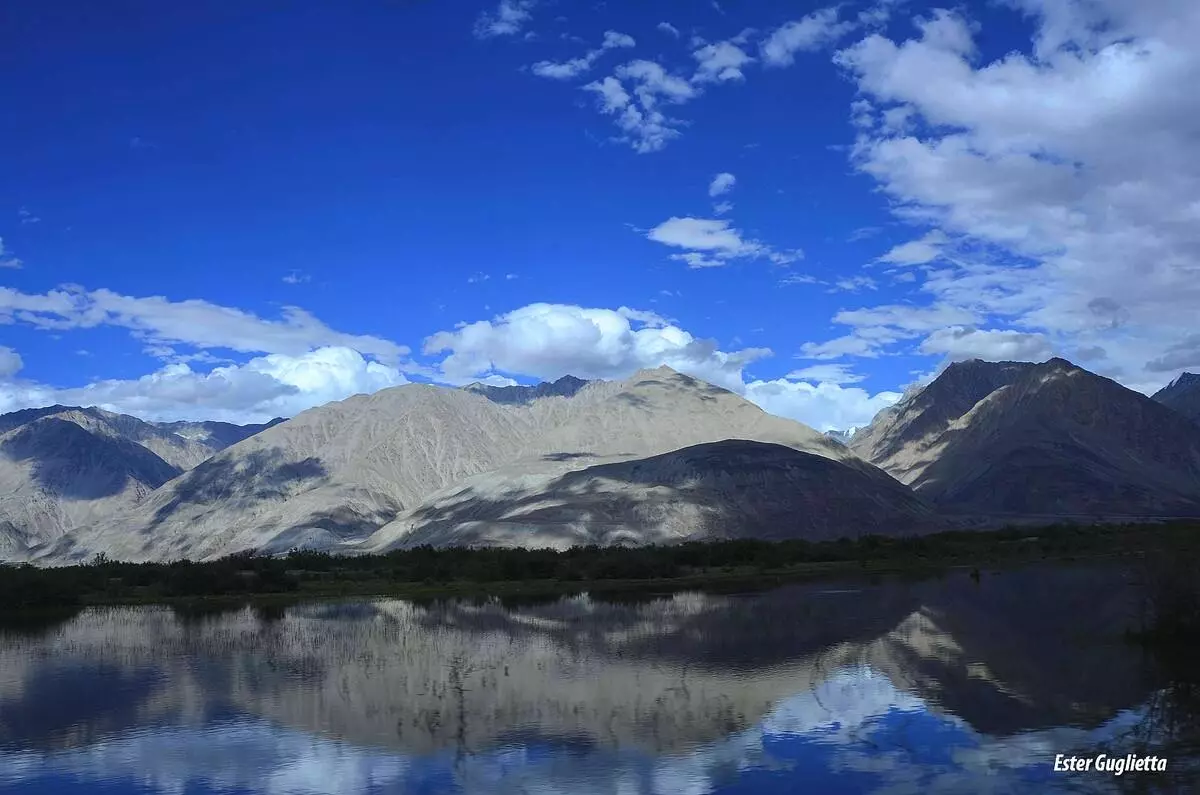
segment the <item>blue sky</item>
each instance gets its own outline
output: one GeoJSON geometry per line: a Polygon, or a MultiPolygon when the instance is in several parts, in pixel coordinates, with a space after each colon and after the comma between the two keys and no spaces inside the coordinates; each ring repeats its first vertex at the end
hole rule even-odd
{"type": "Polygon", "coordinates": [[[1200,13],[1193,3],[1045,0],[958,4],[951,9],[900,0],[829,6],[791,2],[705,3],[375,0],[360,3],[90,2],[9,2],[0,31],[6,112],[0,133],[0,411],[51,402],[96,404],[148,417],[257,420],[406,381],[535,380],[560,376],[616,377],[664,363],[736,390],[770,410],[824,428],[863,424],[909,384],[956,358],[1070,359],[1147,392],[1200,363],[1200,195],[1199,98],[1185,88],[1200,78],[1200,13]]]}

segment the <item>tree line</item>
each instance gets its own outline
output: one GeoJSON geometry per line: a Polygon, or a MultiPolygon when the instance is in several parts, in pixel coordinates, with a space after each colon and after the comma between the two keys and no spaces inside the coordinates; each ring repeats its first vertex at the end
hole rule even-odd
{"type": "Polygon", "coordinates": [[[750,576],[840,563],[905,567],[933,567],[958,564],[983,566],[1010,561],[1103,554],[1142,555],[1148,550],[1192,547],[1198,534],[1196,524],[1181,523],[1164,525],[1068,525],[1036,528],[1010,528],[994,531],[952,531],[910,538],[873,535],[822,542],[735,540],[638,547],[576,547],[568,550],[422,547],[374,555],[345,556],[298,550],[272,557],[248,551],[205,562],[127,563],[99,555],[87,564],[48,568],[20,565],[0,565],[0,610],[163,599],[272,594],[385,593],[406,585],[435,590],[440,587],[497,583],[550,583],[583,585],[611,581],[666,581],[684,577],[737,574],[750,576]]]}

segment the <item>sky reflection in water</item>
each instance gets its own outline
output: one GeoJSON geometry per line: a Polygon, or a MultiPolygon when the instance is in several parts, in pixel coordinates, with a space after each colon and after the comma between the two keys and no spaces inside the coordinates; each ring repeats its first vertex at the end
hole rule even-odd
{"type": "Polygon", "coordinates": [[[1049,769],[1054,753],[1122,746],[1140,724],[1147,691],[1132,650],[1087,635],[1114,620],[1128,605],[1108,574],[1044,569],[996,576],[975,587],[966,577],[845,589],[800,585],[756,595],[720,596],[693,594],[614,604],[581,597],[528,607],[457,603],[420,607],[391,599],[351,606],[305,605],[266,618],[248,609],[187,621],[162,608],[91,610],[42,633],[0,636],[0,793],[269,793],[273,795],[355,795],[371,793],[779,793],[805,791],[833,793],[1104,791],[1116,783],[1109,776],[1064,776],[1049,769]],[[1036,603],[1048,588],[1063,595],[1057,606],[1036,603]],[[1087,599],[1094,609],[1082,613],[1073,599],[1087,599]]]}

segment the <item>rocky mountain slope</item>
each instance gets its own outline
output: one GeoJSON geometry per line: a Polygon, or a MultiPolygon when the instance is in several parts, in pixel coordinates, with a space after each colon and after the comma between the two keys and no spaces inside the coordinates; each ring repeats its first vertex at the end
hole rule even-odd
{"type": "Polygon", "coordinates": [[[913,447],[921,447],[939,437],[951,423],[963,416],[981,400],[998,388],[1011,383],[1036,365],[1024,362],[985,362],[978,359],[951,364],[931,383],[922,388],[911,390],[896,404],[880,412],[868,426],[859,430],[848,442],[851,449],[866,460],[872,461],[906,483],[909,452],[913,447]]]}
{"type": "Polygon", "coordinates": [[[968,362],[953,365],[923,390],[907,398],[853,439],[852,447],[944,510],[984,517],[1032,517],[1099,518],[1200,515],[1200,429],[1176,413],[1142,395],[1058,358],[1041,364],[968,362]]]}
{"type": "MultiPolygon", "coordinates": [[[[861,490],[869,481],[895,501],[894,483],[836,442],[799,423],[770,415],[737,395],[665,368],[642,371],[623,381],[586,383],[569,396],[555,395],[523,401],[497,401],[474,390],[411,384],[319,407],[231,447],[163,487],[134,509],[81,529],[43,553],[57,560],[83,559],[100,550],[123,559],[207,558],[245,549],[280,551],[296,546],[337,548],[362,541],[380,528],[402,518],[402,524],[372,542],[378,546],[399,542],[400,536],[420,529],[417,518],[444,527],[447,515],[436,502],[420,513],[428,498],[444,499],[441,489],[478,489],[480,501],[468,510],[485,513],[485,496],[516,482],[520,488],[548,487],[575,470],[638,461],[696,445],[736,439],[774,444],[841,463],[850,489],[861,490]],[[490,479],[466,482],[483,473],[497,473],[490,479]]],[[[627,530],[636,537],[654,524],[645,512],[627,530]]],[[[645,466],[660,467],[665,488],[672,483],[671,467],[659,461],[645,466]]],[[[567,505],[562,516],[579,518],[591,508],[567,505]]],[[[536,546],[553,539],[538,536],[521,542],[536,546]]],[[[612,511],[626,512],[630,503],[622,497],[612,511]]],[[[839,502],[821,522],[834,524],[839,502]]],[[[778,479],[778,483],[798,482],[799,473],[778,479]]],[[[465,494],[451,513],[462,513],[465,494]]],[[[590,475],[577,475],[571,483],[584,483],[590,475]]],[[[888,515],[899,520],[907,509],[888,515]]],[[[688,466],[698,467],[697,452],[688,466]]]]}
{"type": "Polygon", "coordinates": [[[450,487],[378,531],[364,546],[373,551],[419,546],[522,546],[535,537],[540,545],[562,548],[578,545],[640,544],[741,538],[821,540],[872,533],[901,535],[932,529],[939,523],[930,508],[907,488],[878,470],[774,444],[737,439],[696,445],[650,457],[593,463],[583,469],[511,467],[487,473],[450,487]]]}
{"type": "Polygon", "coordinates": [[[589,382],[568,374],[552,382],[544,382],[534,385],[491,386],[476,382],[466,386],[465,390],[480,394],[498,403],[513,404],[524,404],[540,398],[553,396],[570,397],[575,394],[589,382]]]}
{"type": "Polygon", "coordinates": [[[157,424],[95,408],[52,406],[0,415],[0,557],[17,557],[30,546],[53,541],[72,528],[87,524],[143,500],[150,492],[234,442],[239,441],[265,427],[202,423],[157,424]],[[174,428],[191,428],[190,438],[179,434],[174,428]]]}
{"type": "Polygon", "coordinates": [[[1152,399],[1172,409],[1195,422],[1200,423],[1200,375],[1185,372],[1170,384],[1154,394],[1152,399]]]}

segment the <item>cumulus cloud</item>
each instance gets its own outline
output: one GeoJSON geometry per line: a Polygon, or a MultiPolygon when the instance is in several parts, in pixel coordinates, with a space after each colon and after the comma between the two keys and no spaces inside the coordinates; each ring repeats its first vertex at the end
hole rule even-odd
{"type": "Polygon", "coordinates": [[[747,380],[745,367],[772,354],[763,347],[723,352],[714,341],[700,339],[656,314],[622,307],[616,310],[552,304],[533,304],[489,320],[460,324],[456,329],[435,334],[427,339],[423,350],[430,355],[441,355],[441,378],[452,383],[464,383],[485,378],[517,375],[550,380],[569,374],[587,378],[624,378],[639,369],[664,365],[737,392],[769,412],[792,418],[823,430],[865,424],[878,410],[899,398],[899,393],[883,392],[873,395],[861,389],[841,386],[858,378],[841,366],[807,368],[775,381],[747,380]]]}
{"type": "Polygon", "coordinates": [[[742,369],[749,363],[770,354],[768,349],[754,348],[724,353],[711,341],[699,339],[653,313],[623,307],[615,310],[542,303],[532,304],[488,320],[465,323],[451,331],[438,332],[425,340],[424,351],[427,355],[444,355],[439,365],[443,379],[451,383],[466,383],[493,373],[514,374],[549,380],[568,374],[586,378],[622,378],[644,367],[668,366],[728,388],[740,386],[742,369]]]}
{"type": "Polygon", "coordinates": [[[8,378],[14,375],[23,368],[23,361],[21,356],[14,350],[5,346],[0,346],[0,379],[8,378]]]}
{"type": "MultiPolygon", "coordinates": [[[[1181,0],[1147,3],[1100,0],[1084,3],[1020,0],[1034,28],[1029,53],[1011,52],[991,62],[981,62],[975,40],[977,26],[960,14],[940,10],[917,20],[917,36],[901,42],[876,33],[841,51],[836,58],[875,109],[879,123],[859,132],[852,154],[857,168],[877,181],[901,219],[931,227],[972,246],[975,256],[960,256],[929,274],[922,288],[932,303],[987,317],[994,330],[1040,334],[1065,353],[1103,348],[1107,354],[1097,368],[1131,385],[1193,361],[1180,346],[1193,331],[1195,308],[1200,305],[1200,163],[1196,142],[1200,94],[1190,89],[1200,78],[1200,5],[1181,0]]],[[[894,263],[916,262],[934,254],[933,248],[910,246],[889,252],[894,263]]],[[[978,320],[956,323],[973,329],[978,320]]]]}
{"type": "Polygon", "coordinates": [[[679,38],[681,34],[679,30],[672,24],[664,21],[657,24],[656,28],[660,31],[672,36],[675,38],[679,38]]]}
{"type": "Polygon", "coordinates": [[[537,4],[537,0],[502,0],[494,10],[482,12],[476,20],[474,31],[476,37],[483,39],[501,36],[512,36],[521,32],[532,17],[532,10],[537,4]]]}
{"type": "MultiPolygon", "coordinates": [[[[202,373],[183,363],[171,364],[137,379],[112,379],[97,381],[81,387],[57,388],[30,382],[0,381],[0,411],[54,404],[96,406],[153,420],[210,419],[238,422],[264,422],[276,416],[291,417],[310,407],[408,382],[396,368],[366,359],[357,351],[342,347],[325,347],[298,355],[273,354],[251,359],[245,363],[217,367],[202,373]]],[[[4,369],[0,352],[0,373],[4,369]]]]}
{"type": "Polygon", "coordinates": [[[755,60],[733,41],[723,41],[717,43],[704,45],[693,52],[693,57],[697,62],[697,70],[692,79],[695,83],[709,83],[744,80],[742,68],[755,60]]]}
{"type": "Polygon", "coordinates": [[[661,109],[663,105],[679,105],[694,99],[699,92],[686,78],[670,73],[658,63],[646,60],[634,60],[618,68],[613,75],[585,85],[583,89],[597,95],[599,111],[614,117],[616,125],[624,133],[617,139],[631,145],[639,154],[661,150],[671,140],[680,135],[681,121],[670,117],[661,109]]]}
{"type": "Polygon", "coordinates": [[[732,173],[727,172],[723,172],[716,175],[710,183],[708,191],[710,197],[716,197],[729,192],[735,186],[736,178],[732,173]]]}
{"type": "Polygon", "coordinates": [[[564,62],[542,61],[535,63],[531,68],[532,73],[541,77],[559,80],[570,80],[590,70],[604,53],[610,49],[635,47],[636,42],[630,35],[610,30],[605,32],[603,41],[599,48],[591,50],[579,57],[564,62]]]}
{"type": "Polygon", "coordinates": [[[762,242],[747,238],[726,219],[704,219],[689,217],[672,217],[647,232],[647,239],[669,246],[687,250],[682,253],[673,254],[672,258],[686,263],[692,268],[721,267],[733,260],[765,258],[776,264],[784,265],[800,259],[804,253],[799,250],[777,250],[762,242]]]}
{"type": "Polygon", "coordinates": [[[949,240],[945,233],[939,229],[935,229],[918,239],[895,246],[883,255],[879,257],[879,261],[899,265],[916,265],[925,264],[935,260],[942,256],[942,250],[949,240]]]}
{"type": "Polygon", "coordinates": [[[851,333],[823,342],[807,342],[801,345],[801,358],[834,359],[846,356],[877,357],[883,353],[886,347],[904,340],[908,340],[954,325],[972,325],[978,322],[977,315],[968,309],[942,304],[923,306],[908,304],[893,304],[849,310],[842,310],[835,314],[833,319],[835,323],[851,327],[851,333]]]}
{"type": "Polygon", "coordinates": [[[768,412],[799,421],[821,431],[859,427],[868,424],[876,413],[900,400],[900,392],[884,391],[873,395],[861,388],[844,386],[831,382],[812,383],[808,380],[796,381],[785,379],[753,381],[746,385],[744,396],[768,412]]]}
{"type": "Polygon", "coordinates": [[[1009,329],[979,329],[960,326],[951,326],[934,332],[921,343],[920,352],[928,354],[942,354],[954,361],[977,358],[994,361],[1006,360],[1027,361],[1042,361],[1053,354],[1053,346],[1043,334],[1023,332],[1009,329]]]}
{"type": "Polygon", "coordinates": [[[123,295],[107,289],[88,290],[75,285],[66,285],[42,294],[28,294],[9,288],[0,288],[0,324],[23,323],[42,329],[61,330],[85,329],[107,326],[127,329],[149,344],[167,345],[184,344],[200,348],[226,349],[243,353],[276,353],[297,356],[319,347],[342,346],[394,363],[409,352],[406,347],[376,336],[347,334],[330,328],[306,310],[295,306],[284,307],[280,319],[266,319],[246,311],[195,299],[173,301],[161,296],[135,297],[123,295]]]}
{"type": "Polygon", "coordinates": [[[811,365],[788,373],[787,378],[793,380],[804,380],[818,382],[826,382],[834,384],[845,384],[861,382],[865,377],[852,371],[849,365],[842,363],[825,363],[823,364],[811,365]]]}
{"type": "Polygon", "coordinates": [[[690,78],[671,72],[657,62],[643,59],[631,61],[617,68],[612,75],[585,85],[583,89],[597,95],[597,107],[602,113],[612,116],[621,133],[616,139],[631,146],[637,153],[648,153],[661,150],[672,140],[679,137],[686,122],[668,115],[663,107],[684,105],[700,96],[707,85],[744,79],[742,68],[756,60],[742,49],[750,30],[740,35],[722,42],[710,43],[698,38],[692,38],[693,56],[698,66],[690,78]]]}
{"type": "Polygon", "coordinates": [[[770,34],[760,45],[761,57],[766,65],[779,67],[793,65],[796,52],[812,52],[830,45],[854,28],[854,23],[839,20],[838,7],[829,7],[811,13],[799,20],[785,23],[770,34]]]}

